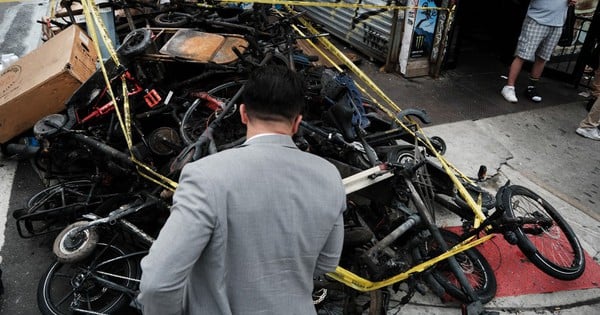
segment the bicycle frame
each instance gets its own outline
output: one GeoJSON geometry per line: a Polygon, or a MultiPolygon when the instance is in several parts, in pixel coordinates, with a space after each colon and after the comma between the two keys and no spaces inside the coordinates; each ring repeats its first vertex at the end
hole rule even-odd
{"type": "MultiPolygon", "coordinates": [[[[469,249],[479,245],[487,241],[496,235],[491,234],[478,239],[471,238],[456,245],[446,251],[440,255],[425,261],[412,267],[406,271],[384,280],[374,282],[364,278],[342,267],[338,266],[334,272],[326,274],[331,278],[342,283],[347,286],[359,291],[364,292],[375,290],[406,280],[413,275],[424,271],[438,263],[455,255],[469,249]]],[[[344,178],[343,182],[346,188],[346,194],[349,194],[396,175],[394,175],[390,169],[384,169],[380,166],[376,166],[349,177],[344,178]]]]}
{"type": "MultiPolygon", "coordinates": [[[[148,107],[152,108],[159,104],[162,99],[158,93],[153,89],[149,91],[144,89],[137,80],[133,77],[129,71],[125,71],[123,76],[126,80],[132,84],[132,88],[128,92],[127,96],[133,96],[145,91],[146,93],[143,97],[145,102],[148,107]]],[[[79,118],[76,111],[77,123],[81,124],[86,122],[94,118],[102,116],[107,114],[115,110],[115,105],[112,100],[99,107],[97,107],[83,118],[79,118]]],[[[101,93],[99,98],[102,98],[107,93],[107,88],[104,88],[101,93]]]]}
{"type": "MultiPolygon", "coordinates": [[[[335,271],[327,274],[331,278],[341,283],[358,291],[365,292],[375,290],[401,282],[407,279],[413,275],[424,271],[440,262],[464,251],[479,245],[491,239],[495,235],[488,235],[482,238],[468,240],[458,244],[449,249],[440,255],[425,261],[412,267],[406,271],[384,280],[374,282],[360,276],[342,267],[338,266],[335,271]]],[[[88,214],[83,217],[92,220],[85,225],[74,229],[69,232],[72,236],[92,227],[104,224],[113,224],[118,221],[125,228],[140,240],[149,245],[155,240],[136,226],[125,219],[126,216],[139,211],[157,202],[156,199],[150,198],[149,200],[142,203],[127,204],[112,212],[106,217],[101,217],[95,214],[88,214]]],[[[391,169],[385,169],[380,166],[376,166],[351,176],[343,179],[346,195],[372,185],[376,183],[395,176],[391,169]]]]}

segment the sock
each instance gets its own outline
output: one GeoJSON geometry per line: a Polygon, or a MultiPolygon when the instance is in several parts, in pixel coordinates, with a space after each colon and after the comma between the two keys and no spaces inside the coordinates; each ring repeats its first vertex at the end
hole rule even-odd
{"type": "Polygon", "coordinates": [[[528,88],[534,88],[537,83],[538,82],[540,78],[535,78],[531,76],[529,76],[528,84],[528,88]]]}

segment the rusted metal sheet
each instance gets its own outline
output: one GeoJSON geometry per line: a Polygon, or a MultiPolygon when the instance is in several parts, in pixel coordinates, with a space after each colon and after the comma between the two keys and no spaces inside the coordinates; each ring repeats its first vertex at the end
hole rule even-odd
{"type": "Polygon", "coordinates": [[[240,52],[244,52],[248,46],[248,42],[241,37],[208,33],[186,29],[181,29],[174,34],[160,50],[160,53],[166,55],[177,58],[186,59],[191,61],[222,64],[226,64],[234,61],[238,59],[232,48],[236,47],[240,52]]]}
{"type": "Polygon", "coordinates": [[[233,47],[237,48],[240,52],[244,52],[248,46],[248,42],[242,37],[233,36],[227,35],[229,36],[225,36],[225,40],[219,50],[217,50],[211,61],[218,64],[226,64],[234,61],[238,59],[237,55],[233,51],[233,47]]]}

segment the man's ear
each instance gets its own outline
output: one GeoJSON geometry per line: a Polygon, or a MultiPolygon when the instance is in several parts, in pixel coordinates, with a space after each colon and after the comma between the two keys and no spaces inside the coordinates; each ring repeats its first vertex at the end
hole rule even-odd
{"type": "Polygon", "coordinates": [[[241,121],[244,125],[247,125],[249,120],[248,117],[246,109],[245,104],[241,104],[239,109],[240,113],[241,121]]]}
{"type": "Polygon", "coordinates": [[[302,115],[299,114],[294,120],[292,126],[292,134],[296,134],[299,128],[299,126],[302,120],[302,115]]]}

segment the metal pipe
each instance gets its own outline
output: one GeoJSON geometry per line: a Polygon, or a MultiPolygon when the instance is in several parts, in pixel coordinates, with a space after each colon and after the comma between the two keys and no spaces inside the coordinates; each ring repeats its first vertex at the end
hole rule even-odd
{"type": "Polygon", "coordinates": [[[372,257],[378,252],[387,247],[399,237],[413,227],[421,222],[421,218],[417,214],[413,214],[408,217],[406,221],[399,226],[368,250],[366,254],[370,257],[372,257]]]}

